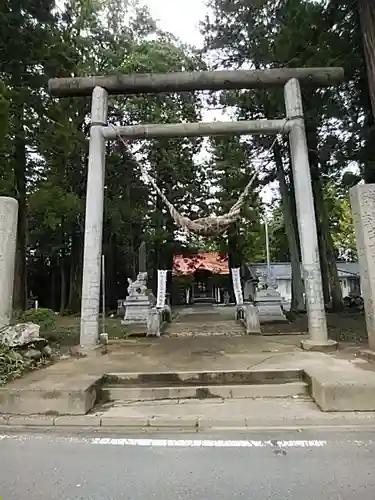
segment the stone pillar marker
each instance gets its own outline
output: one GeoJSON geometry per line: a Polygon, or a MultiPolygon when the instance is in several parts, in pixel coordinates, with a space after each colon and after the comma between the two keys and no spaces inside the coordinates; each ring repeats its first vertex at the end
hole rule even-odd
{"type": "Polygon", "coordinates": [[[0,197],[0,275],[1,279],[0,286],[0,327],[9,325],[12,316],[14,276],[16,248],[18,213],[18,202],[14,198],[6,197],[0,197]]]}
{"type": "Polygon", "coordinates": [[[375,350],[375,184],[366,184],[362,185],[357,185],[350,189],[350,197],[355,231],[360,272],[362,294],[364,301],[365,315],[368,337],[368,341],[370,349],[375,350]]]}
{"type": "Polygon", "coordinates": [[[138,251],[138,268],[139,272],[146,273],[147,273],[147,248],[146,243],[144,240],[140,245],[138,251]]]}

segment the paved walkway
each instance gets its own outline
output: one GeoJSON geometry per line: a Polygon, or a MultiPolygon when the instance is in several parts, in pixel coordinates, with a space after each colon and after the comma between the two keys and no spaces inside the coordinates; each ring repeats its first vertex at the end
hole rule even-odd
{"type": "Polygon", "coordinates": [[[260,363],[270,365],[278,364],[282,360],[293,364],[295,354],[313,356],[320,353],[304,353],[299,349],[298,344],[300,339],[296,336],[268,337],[252,337],[248,336],[230,337],[169,338],[149,339],[144,338],[130,339],[111,343],[108,347],[108,354],[103,355],[98,352],[82,359],[68,359],[60,361],[44,369],[35,371],[11,383],[6,387],[24,387],[29,385],[41,387],[54,385],[55,389],[67,385],[71,379],[75,379],[79,376],[86,380],[110,372],[154,372],[200,370],[238,370],[249,369],[256,366],[260,363]]]}
{"type": "Polygon", "coordinates": [[[42,413],[55,414],[83,414],[90,410],[97,399],[97,391],[103,375],[117,373],[149,373],[195,371],[267,370],[303,370],[310,380],[310,394],[323,411],[375,410],[375,363],[357,358],[353,353],[343,352],[332,354],[302,351],[298,346],[303,336],[291,335],[268,337],[259,336],[217,337],[176,338],[130,339],[109,344],[107,354],[101,354],[99,350],[85,358],[62,360],[46,368],[32,372],[0,389],[0,406],[6,414],[24,414],[42,413]]]}
{"type": "Polygon", "coordinates": [[[242,323],[235,321],[236,308],[232,306],[222,306],[204,305],[196,305],[189,307],[174,308],[174,318],[172,322],[165,327],[164,335],[170,337],[188,337],[192,338],[204,336],[241,336],[245,335],[245,328],[242,323]]]}
{"type": "Polygon", "coordinates": [[[300,341],[307,336],[290,335],[266,337],[260,336],[174,338],[143,338],[123,340],[109,344],[107,354],[103,355],[98,352],[82,359],[73,358],[60,361],[46,368],[32,372],[6,386],[13,388],[39,388],[52,387],[56,390],[67,386],[78,378],[85,383],[105,373],[116,372],[173,372],[197,370],[241,370],[263,368],[295,368],[300,369],[307,365],[326,367],[354,368],[354,364],[364,370],[374,370],[375,364],[355,357],[355,353],[345,351],[332,355],[315,352],[304,352],[299,347],[300,341]]]}

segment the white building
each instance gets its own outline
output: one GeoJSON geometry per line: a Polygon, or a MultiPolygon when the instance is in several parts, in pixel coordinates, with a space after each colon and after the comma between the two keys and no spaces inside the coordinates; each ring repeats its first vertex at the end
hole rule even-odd
{"type": "MultiPolygon", "coordinates": [[[[292,296],[292,275],[290,262],[278,262],[270,264],[271,272],[277,284],[279,293],[281,294],[285,307],[289,308],[292,296]]],[[[359,266],[358,262],[337,262],[337,268],[343,295],[345,297],[352,293],[360,293],[360,281],[359,266]]],[[[248,265],[249,276],[254,279],[258,276],[267,274],[267,263],[257,263],[248,265]]],[[[246,300],[251,295],[254,285],[252,279],[244,279],[244,295],[246,300]]]]}

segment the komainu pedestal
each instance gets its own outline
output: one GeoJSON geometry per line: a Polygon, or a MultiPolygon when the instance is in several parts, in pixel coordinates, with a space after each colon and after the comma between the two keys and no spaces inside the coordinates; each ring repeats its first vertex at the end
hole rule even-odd
{"type": "Polygon", "coordinates": [[[133,282],[129,277],[128,280],[129,284],[128,291],[128,295],[124,302],[125,312],[124,318],[121,324],[127,325],[138,324],[142,324],[146,325],[148,320],[149,314],[153,304],[152,300],[147,289],[147,272],[141,272],[137,275],[137,279],[133,282]]]}
{"type": "Polygon", "coordinates": [[[259,314],[259,320],[261,324],[268,323],[272,323],[289,322],[284,314],[282,306],[282,298],[277,289],[276,279],[275,281],[272,276],[267,276],[263,285],[261,281],[261,288],[256,293],[254,303],[258,310],[259,314]]]}

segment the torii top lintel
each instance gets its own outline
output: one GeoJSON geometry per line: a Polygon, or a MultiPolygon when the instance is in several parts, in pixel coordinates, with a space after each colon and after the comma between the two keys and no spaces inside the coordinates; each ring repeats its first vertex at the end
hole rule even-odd
{"type": "Polygon", "coordinates": [[[111,95],[123,95],[204,90],[245,89],[273,87],[283,85],[293,78],[297,78],[302,85],[310,85],[318,87],[325,87],[342,82],[344,78],[344,69],[339,67],[331,67],[329,68],[289,68],[258,70],[245,70],[211,71],[143,74],[119,74],[104,76],[78,77],[68,78],[53,78],[49,80],[49,91],[53,96],[62,97],[90,96],[93,90],[97,86],[104,88],[111,95]]]}

